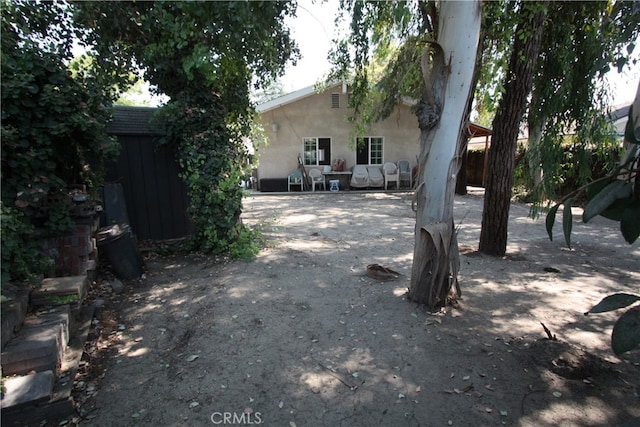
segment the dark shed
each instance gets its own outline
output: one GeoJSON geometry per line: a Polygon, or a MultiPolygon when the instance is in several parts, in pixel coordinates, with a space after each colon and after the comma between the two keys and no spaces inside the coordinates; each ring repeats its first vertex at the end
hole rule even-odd
{"type": "Polygon", "coordinates": [[[179,167],[176,161],[174,149],[159,147],[161,132],[152,124],[151,117],[158,109],[147,107],[135,107],[115,106],[113,120],[109,123],[107,129],[109,134],[116,136],[121,147],[117,160],[106,165],[106,183],[120,183],[123,188],[127,211],[133,232],[141,239],[164,240],[179,238],[192,234],[193,226],[187,215],[188,200],[186,184],[179,176],[179,167]]]}

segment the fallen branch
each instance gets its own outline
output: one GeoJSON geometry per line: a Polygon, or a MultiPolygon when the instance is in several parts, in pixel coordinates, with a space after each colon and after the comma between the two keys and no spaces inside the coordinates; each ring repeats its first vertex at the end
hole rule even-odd
{"type": "Polygon", "coordinates": [[[540,322],[540,323],[544,329],[544,330],[547,335],[548,339],[553,341],[557,341],[557,340],[556,336],[552,334],[550,330],[546,327],[544,323],[540,322]]]}
{"type": "Polygon", "coordinates": [[[345,385],[351,390],[353,391],[357,389],[358,387],[359,386],[353,383],[344,375],[334,371],[326,366],[319,362],[317,362],[319,366],[325,370],[332,376],[337,379],[345,385]]]}

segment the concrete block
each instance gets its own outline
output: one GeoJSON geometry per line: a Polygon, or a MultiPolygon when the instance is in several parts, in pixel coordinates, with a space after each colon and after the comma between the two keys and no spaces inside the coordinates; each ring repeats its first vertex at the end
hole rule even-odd
{"type": "Polygon", "coordinates": [[[62,305],[66,304],[75,305],[80,305],[86,296],[87,292],[88,280],[86,274],[82,275],[66,277],[47,278],[42,281],[40,288],[32,291],[31,296],[31,303],[36,306],[51,305],[62,305]]]}
{"type": "Polygon", "coordinates": [[[62,343],[66,346],[69,341],[69,333],[70,311],[69,305],[63,305],[47,311],[41,311],[26,317],[24,323],[25,327],[33,328],[43,326],[48,326],[57,324],[61,325],[62,333],[62,343]]]}
{"type": "Polygon", "coordinates": [[[4,383],[6,389],[6,393],[0,403],[2,409],[17,408],[24,405],[32,404],[49,400],[52,393],[55,381],[55,376],[53,372],[49,370],[40,373],[7,379],[4,383]]]}
{"type": "Polygon", "coordinates": [[[6,346],[0,357],[3,375],[23,375],[32,371],[39,372],[50,370],[54,372],[58,372],[64,352],[64,346],[62,342],[62,326],[59,324],[25,328],[11,341],[6,346]]]}
{"type": "Polygon", "coordinates": [[[0,313],[1,315],[1,325],[0,327],[1,335],[0,350],[5,346],[21,328],[28,308],[29,296],[29,291],[26,289],[19,289],[12,293],[8,300],[1,303],[0,313]]]}

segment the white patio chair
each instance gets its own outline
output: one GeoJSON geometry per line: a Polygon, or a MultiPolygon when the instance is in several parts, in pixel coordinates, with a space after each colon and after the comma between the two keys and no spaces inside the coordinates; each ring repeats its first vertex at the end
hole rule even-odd
{"type": "Polygon", "coordinates": [[[399,179],[400,183],[403,181],[409,181],[409,188],[413,187],[412,177],[412,173],[410,163],[408,160],[398,160],[399,179]]]}
{"type": "Polygon", "coordinates": [[[397,166],[394,163],[388,162],[383,165],[384,178],[385,186],[385,190],[388,189],[389,182],[396,182],[396,189],[399,189],[399,175],[397,166]]]}
{"type": "Polygon", "coordinates": [[[311,180],[312,186],[312,191],[315,192],[316,186],[317,185],[322,185],[324,191],[325,190],[326,190],[325,182],[325,178],[321,171],[317,169],[311,169],[307,172],[311,180]]]}

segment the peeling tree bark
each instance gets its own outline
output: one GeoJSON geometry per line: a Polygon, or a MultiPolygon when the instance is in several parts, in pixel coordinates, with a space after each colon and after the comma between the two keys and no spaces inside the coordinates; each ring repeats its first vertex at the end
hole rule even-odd
{"type": "Polygon", "coordinates": [[[518,132],[533,82],[533,74],[541,43],[543,25],[546,15],[547,0],[539,2],[523,2],[520,12],[523,18],[515,31],[523,37],[515,36],[514,46],[508,68],[504,94],[500,101],[496,115],[493,121],[493,133],[491,147],[489,151],[489,164],[491,168],[486,185],[479,248],[480,252],[490,255],[501,256],[506,255],[508,221],[513,185],[518,132]]]}
{"type": "Polygon", "coordinates": [[[426,305],[432,309],[444,306],[453,286],[460,295],[457,279],[459,263],[459,254],[453,220],[453,204],[456,176],[460,166],[459,147],[460,136],[467,126],[466,106],[471,93],[481,21],[481,1],[462,2],[452,1],[443,1],[439,10],[438,31],[438,43],[431,43],[423,56],[422,66],[426,89],[417,112],[421,134],[420,139],[419,174],[416,195],[416,237],[411,281],[408,295],[410,300],[426,305]]]}

